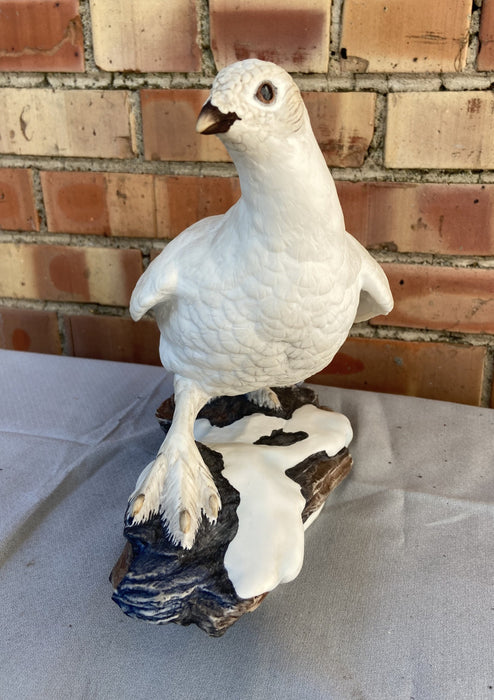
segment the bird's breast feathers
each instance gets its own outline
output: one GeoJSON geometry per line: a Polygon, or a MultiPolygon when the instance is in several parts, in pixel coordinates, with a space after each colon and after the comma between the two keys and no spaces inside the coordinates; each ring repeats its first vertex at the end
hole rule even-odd
{"type": "Polygon", "coordinates": [[[248,257],[226,260],[209,261],[194,272],[180,276],[173,300],[158,305],[156,317],[162,335],[161,352],[163,364],[172,371],[192,375],[210,390],[239,393],[238,386],[260,387],[266,384],[281,385],[306,378],[329,362],[352,325],[359,294],[356,284],[349,284],[349,266],[339,266],[335,271],[322,261],[301,263],[288,255],[277,255],[275,264],[264,256],[258,258],[254,267],[248,257]]]}
{"type": "Polygon", "coordinates": [[[161,334],[160,353],[164,366],[171,371],[192,378],[213,394],[239,393],[268,385],[281,385],[303,380],[328,364],[346,337],[355,319],[365,276],[362,272],[371,263],[377,265],[360,245],[355,246],[344,233],[335,244],[327,234],[314,232],[294,246],[295,230],[283,229],[285,236],[271,237],[242,217],[242,207],[234,207],[226,215],[200,221],[171,242],[147,269],[137,286],[132,298],[131,309],[135,317],[154,307],[161,334]]]}

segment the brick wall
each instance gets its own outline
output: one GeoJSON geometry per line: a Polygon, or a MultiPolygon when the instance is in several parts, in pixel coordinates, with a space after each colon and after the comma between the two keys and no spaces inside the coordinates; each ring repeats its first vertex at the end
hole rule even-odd
{"type": "Polygon", "coordinates": [[[230,62],[251,56],[274,60],[292,72],[302,90],[318,140],[337,183],[349,229],[386,268],[397,304],[391,315],[355,327],[343,349],[317,380],[337,385],[387,391],[482,405],[494,405],[494,93],[494,0],[241,0],[27,0],[0,0],[0,345],[7,348],[158,364],[156,327],[149,319],[134,325],[127,314],[128,297],[141,271],[172,237],[199,217],[224,211],[239,195],[238,181],[228,155],[217,139],[195,136],[194,121],[217,69],[230,62]]]}

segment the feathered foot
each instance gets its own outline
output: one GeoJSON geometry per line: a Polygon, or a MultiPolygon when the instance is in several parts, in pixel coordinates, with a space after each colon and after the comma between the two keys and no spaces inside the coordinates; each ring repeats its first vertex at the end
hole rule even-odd
{"type": "Polygon", "coordinates": [[[209,397],[192,382],[176,375],[175,382],[175,409],[172,424],[155,460],[149,464],[139,477],[136,487],[130,498],[125,518],[128,524],[142,523],[159,513],[173,542],[187,549],[192,548],[203,512],[211,523],[216,521],[221,505],[221,500],[213,479],[198,450],[193,437],[193,424],[198,411],[205,404],[209,397]]]}
{"type": "Polygon", "coordinates": [[[250,401],[258,405],[258,406],[274,410],[281,410],[281,404],[275,392],[270,387],[266,387],[247,393],[246,396],[250,401]]]}
{"type": "Polygon", "coordinates": [[[188,444],[171,440],[165,442],[155,460],[143,471],[129,500],[125,521],[129,524],[137,524],[145,522],[155,514],[159,514],[173,543],[189,550],[193,545],[203,511],[210,522],[215,522],[221,507],[221,499],[208,468],[204,463],[194,443],[188,444]]]}

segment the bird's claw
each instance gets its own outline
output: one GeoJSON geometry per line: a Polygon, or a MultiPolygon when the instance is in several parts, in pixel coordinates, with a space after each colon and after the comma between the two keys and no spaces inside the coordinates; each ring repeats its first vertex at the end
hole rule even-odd
{"type": "Polygon", "coordinates": [[[173,543],[188,549],[193,546],[203,513],[211,523],[216,522],[221,505],[221,500],[215,484],[208,469],[199,456],[192,460],[190,454],[182,455],[172,454],[164,451],[159,453],[156,459],[143,471],[129,500],[125,518],[126,525],[138,525],[150,520],[155,514],[161,514],[161,519],[173,543]]]}
{"type": "Polygon", "coordinates": [[[180,529],[183,534],[186,535],[189,533],[191,526],[192,521],[191,516],[188,510],[184,509],[180,512],[179,521],[180,529]]]}
{"type": "Polygon", "coordinates": [[[277,411],[281,411],[282,409],[281,403],[276,393],[270,387],[266,387],[247,393],[246,395],[249,400],[262,408],[265,408],[277,411]]]}
{"type": "MultiPolygon", "coordinates": [[[[212,494],[209,498],[208,505],[209,503],[209,509],[202,508],[210,522],[216,522],[221,505],[218,495],[212,494]]],[[[191,514],[187,509],[183,509],[180,513],[179,518],[179,524],[181,532],[185,535],[189,534],[192,524],[192,518],[191,514]]]]}
{"type": "Polygon", "coordinates": [[[212,518],[207,517],[214,522],[217,520],[218,514],[221,507],[221,503],[219,497],[213,493],[209,498],[209,510],[212,518]]]}
{"type": "Polygon", "coordinates": [[[132,518],[134,518],[139,512],[141,510],[145,500],[145,498],[144,494],[139,494],[135,499],[132,504],[131,513],[132,518]]]}

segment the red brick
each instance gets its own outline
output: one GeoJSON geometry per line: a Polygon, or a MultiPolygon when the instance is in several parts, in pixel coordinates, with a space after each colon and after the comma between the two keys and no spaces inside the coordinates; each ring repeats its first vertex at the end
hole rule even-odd
{"type": "Polygon", "coordinates": [[[305,92],[303,98],[308,110],[314,133],[328,165],[342,167],[357,167],[363,165],[374,131],[374,118],[376,99],[375,93],[327,93],[305,92]]]}
{"type": "Polygon", "coordinates": [[[388,106],[385,151],[385,165],[392,168],[489,169],[494,168],[494,142],[492,135],[494,128],[494,95],[489,91],[442,91],[444,92],[396,93],[388,95],[388,106]]]}
{"type": "Polygon", "coordinates": [[[477,69],[480,71],[489,71],[494,70],[494,0],[483,0],[482,5],[482,10],[480,28],[479,32],[480,46],[477,63],[477,69]]]}
{"type": "Polygon", "coordinates": [[[452,255],[494,255],[494,185],[392,183],[388,182],[355,183],[339,181],[336,185],[344,213],[347,229],[367,247],[373,249],[385,249],[402,252],[434,253],[452,255]]]}
{"type": "Polygon", "coordinates": [[[238,199],[240,192],[238,178],[182,176],[161,176],[126,173],[103,173],[46,171],[41,173],[41,178],[49,231],[56,233],[98,234],[108,236],[124,236],[172,238],[194,222],[204,217],[223,213],[238,199]]]}
{"type": "Polygon", "coordinates": [[[183,90],[141,90],[141,100],[145,158],[149,160],[194,161],[230,161],[229,154],[217,138],[196,134],[195,125],[202,106],[209,96],[209,90],[198,90],[187,89],[183,90]]]}
{"type": "Polygon", "coordinates": [[[40,173],[47,220],[48,230],[52,232],[80,233],[110,235],[109,215],[106,199],[105,173],[63,172],[49,171],[40,173]]]}
{"type": "Polygon", "coordinates": [[[6,169],[0,169],[0,227],[5,230],[34,231],[39,231],[39,219],[37,210],[35,205],[32,174],[31,170],[23,169],[6,169]]]}
{"type": "Polygon", "coordinates": [[[134,286],[142,271],[142,261],[140,251],[130,250],[92,247],[80,248],[73,246],[59,246],[5,243],[0,245],[0,296],[29,299],[41,299],[57,301],[89,302],[119,306],[127,306],[134,286]]]}
{"type": "Polygon", "coordinates": [[[151,320],[143,320],[135,324],[131,319],[98,315],[66,315],[64,319],[66,335],[70,349],[70,354],[79,357],[159,365],[159,332],[155,322],[151,320]]]}
{"type": "Polygon", "coordinates": [[[6,349],[53,354],[61,354],[61,348],[56,312],[52,312],[2,307],[0,311],[0,347],[6,349]]]}
{"type": "Polygon", "coordinates": [[[171,239],[192,224],[202,218],[223,213],[234,204],[240,195],[239,179],[235,177],[222,178],[216,177],[175,176],[158,176],[155,183],[156,191],[158,236],[171,239]]]}
{"type": "Polygon", "coordinates": [[[114,236],[155,237],[157,233],[154,190],[154,176],[145,174],[116,173],[64,172],[48,171],[41,173],[41,178],[49,232],[59,232],[110,235],[114,236]]]}
{"type": "Polygon", "coordinates": [[[379,316],[371,323],[408,327],[476,333],[494,333],[494,270],[386,263],[383,267],[389,279],[395,302],[394,310],[387,316],[379,316]]]}
{"type": "Polygon", "coordinates": [[[91,0],[91,12],[95,62],[101,69],[108,71],[133,71],[146,72],[173,71],[180,72],[199,71],[201,67],[201,57],[198,42],[198,26],[195,0],[148,0],[133,2],[129,4],[129,0],[91,0]]]}
{"type": "Polygon", "coordinates": [[[79,10],[79,0],[62,0],[58,3],[51,0],[2,0],[1,7],[0,38],[0,71],[35,71],[80,72],[84,71],[84,56],[83,33],[79,10]]]}
{"type": "Polygon", "coordinates": [[[484,347],[470,347],[465,345],[430,342],[408,342],[396,340],[349,338],[327,368],[309,380],[313,382],[352,389],[361,389],[476,405],[480,404],[486,351],[484,347]]]}
{"type": "Polygon", "coordinates": [[[293,72],[315,72],[325,73],[328,68],[329,52],[330,4],[325,0],[286,0],[282,3],[277,0],[238,0],[233,4],[227,0],[210,0],[211,47],[217,66],[221,68],[235,61],[253,57],[274,62],[293,72]]]}
{"type": "Polygon", "coordinates": [[[341,48],[343,56],[342,65],[344,70],[363,72],[456,72],[465,68],[471,7],[471,0],[400,0],[345,0],[343,10],[341,48]]]}

